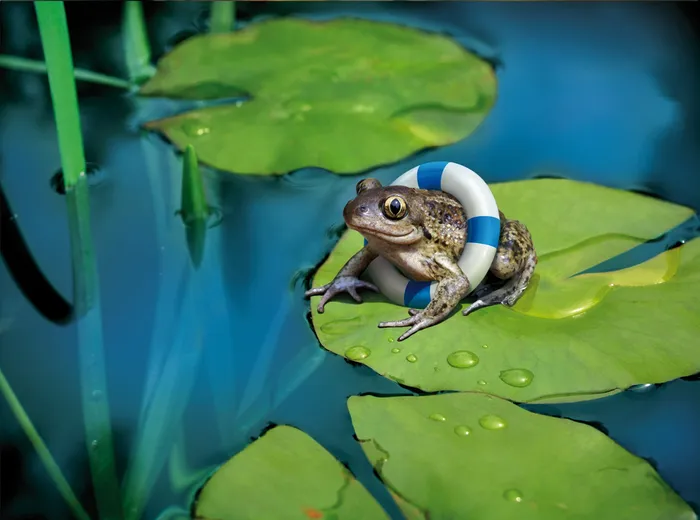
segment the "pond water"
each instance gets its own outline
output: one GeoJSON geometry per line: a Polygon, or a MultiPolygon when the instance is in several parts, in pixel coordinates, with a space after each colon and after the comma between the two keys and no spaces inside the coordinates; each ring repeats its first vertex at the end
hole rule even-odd
{"type": "MultiPolygon", "coordinates": [[[[159,297],[173,312],[161,334],[170,340],[200,324],[205,330],[191,377],[191,392],[173,390],[171,406],[183,406],[183,428],[171,434],[183,438],[189,472],[205,469],[230,457],[269,422],[291,424],[303,429],[348,466],[394,516],[400,518],[354,439],[344,399],[358,393],[403,394],[411,393],[364,367],[355,367],[320,348],[304,317],[309,308],[299,285],[289,289],[295,274],[318,263],[334,244],[343,206],[353,195],[358,176],[337,176],[318,170],[302,170],[278,179],[242,177],[206,170],[208,193],[223,219],[207,236],[206,259],[198,279],[205,292],[179,288],[187,254],[182,224],[174,215],[179,206],[179,156],[161,138],[138,135],[137,123],[183,110],[181,105],[159,101],[132,103],[117,89],[79,84],[87,160],[99,165],[101,175],[91,191],[92,227],[99,265],[110,402],[121,468],[134,438],[148,376],[149,351],[159,297]],[[241,426],[233,406],[227,411],[229,396],[257,390],[249,381],[274,379],[295,356],[314,358],[320,365],[275,408],[251,415],[246,428],[221,440],[220,429],[241,426]],[[263,351],[270,363],[255,362],[263,351]]],[[[551,4],[465,3],[433,4],[388,2],[384,4],[277,3],[243,6],[242,21],[268,14],[292,14],[319,18],[350,14],[447,32],[474,51],[498,64],[498,102],[483,124],[467,140],[370,172],[384,184],[420,163],[447,158],[475,169],[489,182],[555,175],[621,188],[641,190],[679,204],[700,208],[700,114],[697,94],[700,90],[697,35],[674,4],[551,4]]],[[[71,297],[71,264],[65,198],[51,189],[51,178],[61,166],[45,76],[3,72],[0,96],[0,179],[29,246],[46,276],[63,295],[71,297]]],[[[58,326],[43,319],[23,297],[3,266],[0,271],[0,366],[75,488],[87,485],[74,325],[58,326]]],[[[676,381],[645,392],[629,392],[591,402],[552,406],[529,406],[532,410],[600,423],[614,440],[635,454],[653,459],[661,476],[688,502],[700,503],[700,443],[700,382],[676,381]]],[[[118,38],[118,12],[106,9],[81,25],[79,7],[68,8],[77,66],[123,76],[118,38]]],[[[25,512],[56,518],[63,505],[4,402],[0,402],[0,442],[19,447],[24,460],[27,484],[8,511],[8,519],[25,512]]],[[[0,4],[4,52],[40,58],[41,50],[31,7],[0,4]]],[[[178,1],[166,7],[147,7],[153,48],[157,57],[177,33],[197,27],[201,6],[178,1]]],[[[185,506],[186,493],[173,491],[164,470],[145,514],[151,519],[173,502],[185,506]]],[[[695,224],[669,238],[669,243],[699,233],[695,224]]],[[[229,144],[245,154],[245,142],[229,144]]]]}

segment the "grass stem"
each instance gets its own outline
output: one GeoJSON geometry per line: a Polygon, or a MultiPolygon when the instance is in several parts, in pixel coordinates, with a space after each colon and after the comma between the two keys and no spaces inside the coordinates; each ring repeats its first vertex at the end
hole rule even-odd
{"type": "Polygon", "coordinates": [[[141,1],[128,0],[124,4],[124,14],[122,26],[122,39],[124,47],[124,52],[127,69],[132,84],[139,85],[146,81],[154,74],[155,70],[151,63],[151,50],[148,38],[148,34],[141,1]]]}
{"type": "Polygon", "coordinates": [[[79,111],[70,43],[64,3],[56,1],[36,1],[35,6],[48,74],[65,186],[71,245],[75,307],[76,313],[81,391],[85,438],[98,513],[101,520],[122,520],[121,494],[117,477],[108,400],[99,289],[96,260],[91,235],[89,197],[79,111]]]}
{"type": "Polygon", "coordinates": [[[210,18],[210,32],[215,33],[226,33],[232,31],[235,21],[235,2],[226,0],[218,0],[210,3],[211,7],[210,18]]]}
{"type": "Polygon", "coordinates": [[[0,393],[2,393],[21,427],[34,447],[40,459],[49,475],[56,485],[57,489],[68,505],[76,518],[79,520],[90,520],[89,516],[79,501],[63,474],[59,466],[55,460],[27,414],[2,371],[0,369],[0,393]]]}
{"type": "MultiPolygon", "coordinates": [[[[25,72],[47,74],[47,65],[43,62],[4,54],[0,54],[0,68],[25,72]]],[[[105,85],[128,90],[132,85],[126,80],[82,69],[74,69],[74,76],[76,80],[105,85]]]]}

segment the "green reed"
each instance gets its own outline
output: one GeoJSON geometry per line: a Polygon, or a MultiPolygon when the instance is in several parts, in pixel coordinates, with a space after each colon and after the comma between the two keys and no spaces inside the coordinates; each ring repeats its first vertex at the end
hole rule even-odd
{"type": "Polygon", "coordinates": [[[29,439],[50,477],[56,485],[59,492],[69,506],[75,517],[79,520],[91,520],[70,486],[57,463],[12,389],[2,370],[0,370],[0,391],[6,400],[18,423],[29,439]]]}
{"type": "MultiPolygon", "coordinates": [[[[164,180],[164,171],[174,171],[173,164],[163,165],[145,134],[141,138],[152,196],[160,258],[161,279],[154,324],[147,381],[134,444],[120,494],[114,462],[105,373],[99,289],[90,229],[88,190],[75,84],[76,79],[135,90],[153,74],[151,54],[141,1],[126,1],[124,7],[122,34],[128,81],[73,68],[63,2],[35,2],[47,63],[0,55],[0,67],[48,74],[54,106],[68,207],[78,331],[83,409],[92,476],[100,519],[140,519],[155,481],[169,457],[171,468],[183,449],[182,419],[204,344],[214,339],[206,333],[212,324],[228,320],[228,312],[211,304],[226,299],[220,279],[217,253],[221,245],[216,232],[205,256],[205,240],[211,213],[205,197],[204,184],[194,149],[188,146],[183,159],[180,207],[190,263],[172,248],[183,228],[173,217],[168,202],[174,193],[164,180]]],[[[280,339],[283,323],[289,316],[290,301],[282,302],[240,402],[236,399],[232,373],[234,355],[230,348],[217,353],[215,360],[209,348],[210,377],[221,437],[228,450],[241,439],[268,411],[277,406],[322,363],[323,356],[302,352],[284,369],[269,396],[265,393],[273,356],[280,339]]],[[[80,520],[87,518],[58,468],[30,423],[26,430],[41,457],[58,488],[80,520]]],[[[235,23],[235,2],[224,1],[211,4],[210,32],[219,33],[231,31],[235,23]]],[[[234,339],[226,333],[216,340],[230,345],[234,339]]],[[[138,109],[143,102],[137,96],[132,99],[138,109]]],[[[189,476],[190,483],[207,472],[189,476]]],[[[186,484],[177,479],[176,488],[186,484]]]]}
{"type": "Polygon", "coordinates": [[[210,3],[211,7],[210,16],[210,25],[209,30],[213,33],[225,33],[231,31],[235,23],[235,1],[219,0],[210,3]]]}
{"type": "Polygon", "coordinates": [[[74,307],[76,312],[81,392],[85,438],[96,502],[100,518],[106,520],[122,520],[121,496],[116,469],[108,400],[98,274],[91,233],[89,197],[79,111],[67,22],[63,2],[49,1],[37,1],[35,5],[41,39],[45,57],[56,125],[66,196],[71,245],[74,293],[74,307]]]}
{"type": "Polygon", "coordinates": [[[124,3],[123,33],[122,37],[125,59],[130,79],[133,84],[137,85],[141,84],[151,77],[155,73],[155,69],[151,63],[151,51],[143,11],[142,2],[130,0],[124,3]]]}

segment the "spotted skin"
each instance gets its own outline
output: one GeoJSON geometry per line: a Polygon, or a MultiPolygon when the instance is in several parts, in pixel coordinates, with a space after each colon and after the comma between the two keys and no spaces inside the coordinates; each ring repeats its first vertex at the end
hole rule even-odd
{"type": "MultiPolygon", "coordinates": [[[[305,296],[323,295],[317,309],[320,314],[328,301],[341,292],[347,292],[358,302],[362,302],[357,289],[378,290],[376,286],[360,279],[361,275],[374,259],[381,256],[398,268],[407,277],[416,281],[437,282],[434,296],[425,309],[408,309],[409,317],[402,320],[379,323],[379,327],[411,327],[397,339],[402,341],[419,331],[443,321],[455,310],[470,291],[471,283],[458,265],[467,237],[467,216],[458,200],[445,192],[396,186],[383,187],[376,179],[364,179],[356,185],[357,196],[344,207],[343,216],[348,227],[362,233],[368,244],[350,259],[330,283],[307,291],[305,296]]],[[[501,232],[496,254],[489,272],[506,283],[484,295],[462,312],[465,316],[477,309],[498,304],[512,306],[520,297],[528,285],[537,263],[537,258],[531,236],[525,225],[500,213],[501,232]]]]}

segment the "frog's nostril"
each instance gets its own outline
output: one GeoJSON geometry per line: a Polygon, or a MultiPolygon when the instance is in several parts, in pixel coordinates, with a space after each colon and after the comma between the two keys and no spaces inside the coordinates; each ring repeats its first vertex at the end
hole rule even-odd
{"type": "Polygon", "coordinates": [[[361,205],[356,208],[356,213],[359,215],[367,215],[369,212],[369,207],[365,205],[361,205]]]}

